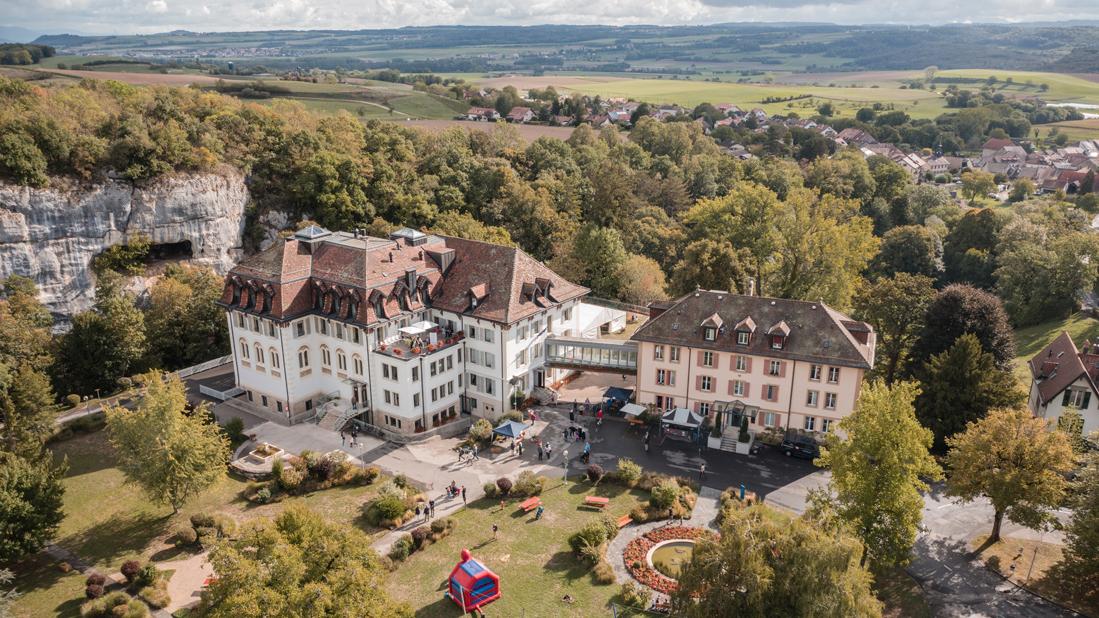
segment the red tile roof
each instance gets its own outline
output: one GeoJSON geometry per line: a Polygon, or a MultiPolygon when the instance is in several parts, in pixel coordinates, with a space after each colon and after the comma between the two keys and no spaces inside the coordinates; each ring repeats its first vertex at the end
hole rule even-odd
{"type": "Polygon", "coordinates": [[[417,246],[405,239],[388,240],[335,232],[311,241],[296,237],[280,240],[269,248],[242,261],[227,274],[221,305],[280,319],[291,319],[307,313],[330,314],[342,319],[367,325],[399,315],[402,305],[413,311],[423,307],[422,294],[426,290],[429,306],[507,324],[529,316],[549,306],[585,295],[589,290],[569,282],[519,249],[451,237],[425,236],[417,246]],[[382,315],[377,315],[375,304],[380,304],[382,315]]]}
{"type": "MultiPolygon", "coordinates": [[[[1049,402],[1082,377],[1086,377],[1092,390],[1098,392],[1094,380],[1096,370],[1093,357],[1088,359],[1092,361],[1092,371],[1084,364],[1089,355],[1080,353],[1068,333],[1063,331],[1059,336],[1028,362],[1032,377],[1036,382],[1041,404],[1049,402]]],[[[1089,344],[1085,343],[1085,348],[1090,348],[1089,344]]]]}

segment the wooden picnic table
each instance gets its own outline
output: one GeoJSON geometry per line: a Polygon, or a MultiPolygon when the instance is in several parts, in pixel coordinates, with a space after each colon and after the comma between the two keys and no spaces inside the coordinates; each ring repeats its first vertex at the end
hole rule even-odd
{"type": "Polygon", "coordinates": [[[606,507],[609,503],[609,498],[604,497],[592,496],[587,496],[584,500],[584,504],[589,506],[593,506],[598,508],[602,508],[606,507]]]}
{"type": "Polygon", "coordinates": [[[541,501],[540,497],[535,496],[535,497],[530,498],[520,504],[519,507],[521,509],[525,512],[529,512],[534,509],[541,505],[541,501]]]}

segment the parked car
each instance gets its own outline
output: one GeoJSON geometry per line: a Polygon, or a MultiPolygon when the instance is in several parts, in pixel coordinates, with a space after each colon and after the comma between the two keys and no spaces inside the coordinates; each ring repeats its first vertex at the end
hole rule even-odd
{"type": "Polygon", "coordinates": [[[795,457],[812,460],[820,456],[819,444],[815,438],[810,435],[804,434],[788,434],[779,447],[787,457],[795,457]]]}

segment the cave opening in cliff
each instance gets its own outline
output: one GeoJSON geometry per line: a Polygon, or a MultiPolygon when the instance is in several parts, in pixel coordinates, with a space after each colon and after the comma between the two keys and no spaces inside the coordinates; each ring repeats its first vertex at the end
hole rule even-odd
{"type": "Polygon", "coordinates": [[[166,260],[188,260],[194,257],[192,245],[189,240],[184,240],[179,242],[169,243],[151,244],[149,251],[148,258],[153,261],[166,260]]]}

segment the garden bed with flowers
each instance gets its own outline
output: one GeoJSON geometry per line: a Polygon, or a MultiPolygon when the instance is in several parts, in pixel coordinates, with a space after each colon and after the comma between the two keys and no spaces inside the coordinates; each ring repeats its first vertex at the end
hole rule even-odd
{"type": "Polygon", "coordinates": [[[700,538],[716,538],[713,532],[701,528],[670,526],[652,530],[628,543],[623,553],[623,559],[630,574],[639,582],[663,594],[672,594],[676,589],[678,584],[676,580],[666,576],[655,569],[648,561],[648,555],[651,549],[658,544],[668,541],[685,540],[696,540],[700,538]]]}

